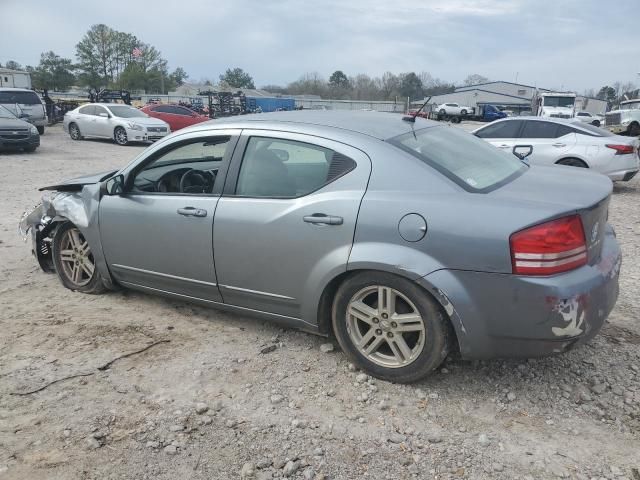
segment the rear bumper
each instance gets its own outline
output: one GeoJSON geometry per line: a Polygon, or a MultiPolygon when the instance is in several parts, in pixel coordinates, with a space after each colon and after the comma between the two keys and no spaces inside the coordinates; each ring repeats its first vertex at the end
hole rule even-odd
{"type": "Polygon", "coordinates": [[[456,330],[462,356],[471,359],[483,359],[499,357],[538,357],[562,352],[585,342],[594,337],[600,329],[616,302],[618,295],[618,279],[621,262],[621,253],[612,229],[608,226],[604,237],[601,258],[597,264],[582,267],[570,272],[546,277],[538,277],[464,271],[440,270],[424,277],[425,285],[436,288],[456,330]]]}

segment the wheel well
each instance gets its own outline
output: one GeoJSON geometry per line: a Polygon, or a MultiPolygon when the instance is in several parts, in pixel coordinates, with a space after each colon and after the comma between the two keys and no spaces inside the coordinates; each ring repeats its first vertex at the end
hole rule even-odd
{"type": "MultiPolygon", "coordinates": [[[[333,300],[341,284],[349,277],[370,270],[353,270],[344,272],[331,280],[324,289],[319,302],[317,319],[319,332],[325,335],[334,335],[332,324],[332,314],[333,300]]],[[[452,341],[450,347],[452,352],[459,352],[459,343],[456,332],[450,317],[441,303],[435,295],[421,285],[417,284],[419,288],[432,298],[439,306],[443,316],[447,321],[450,331],[452,341]]]]}

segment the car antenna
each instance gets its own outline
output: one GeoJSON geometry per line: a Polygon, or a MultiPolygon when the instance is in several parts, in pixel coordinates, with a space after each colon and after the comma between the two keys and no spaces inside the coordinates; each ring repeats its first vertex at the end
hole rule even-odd
{"type": "Polygon", "coordinates": [[[401,119],[404,121],[415,123],[415,119],[428,103],[431,100],[432,96],[429,96],[420,108],[414,113],[416,114],[410,114],[406,115],[401,119]]]}

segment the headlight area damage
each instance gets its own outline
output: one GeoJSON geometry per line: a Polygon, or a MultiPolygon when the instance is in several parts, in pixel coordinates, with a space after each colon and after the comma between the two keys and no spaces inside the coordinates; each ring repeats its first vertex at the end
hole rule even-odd
{"type": "Polygon", "coordinates": [[[102,175],[89,179],[96,183],[72,182],[49,187],[45,187],[39,190],[55,190],[45,192],[42,198],[42,202],[23,214],[19,222],[18,231],[26,243],[30,234],[32,241],[32,251],[43,271],[50,273],[55,273],[52,251],[52,240],[59,225],[68,221],[72,223],[80,230],[87,241],[94,257],[97,268],[104,286],[108,288],[114,288],[108,268],[102,252],[102,248],[98,228],[98,209],[101,192],[101,185],[100,181],[112,175],[102,175]]]}

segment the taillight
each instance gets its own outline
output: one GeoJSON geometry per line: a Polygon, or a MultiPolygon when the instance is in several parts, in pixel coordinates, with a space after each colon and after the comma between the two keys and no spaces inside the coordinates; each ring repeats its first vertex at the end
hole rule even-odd
{"type": "Polygon", "coordinates": [[[513,273],[523,275],[550,275],[574,269],[587,263],[587,253],[585,237],[582,222],[579,215],[571,215],[522,230],[511,235],[510,240],[513,273]]]}
{"type": "Polygon", "coordinates": [[[611,144],[606,144],[605,146],[616,151],[616,155],[630,154],[634,154],[634,149],[633,145],[611,144]]]}

